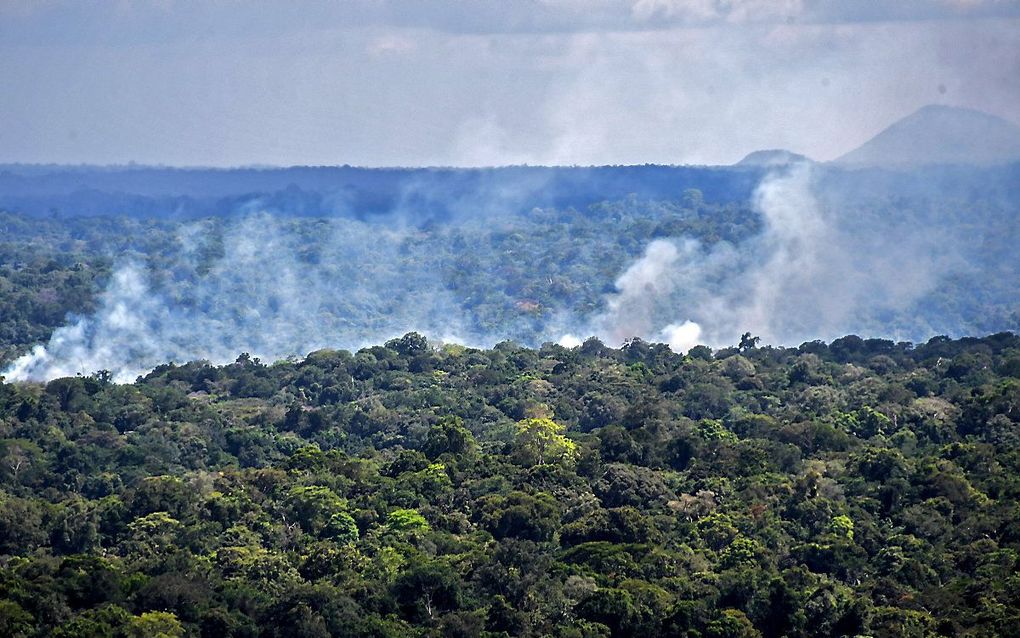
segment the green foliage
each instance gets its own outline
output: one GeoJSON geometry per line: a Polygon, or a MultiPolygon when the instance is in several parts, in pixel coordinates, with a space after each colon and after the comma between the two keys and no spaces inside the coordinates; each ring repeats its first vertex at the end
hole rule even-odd
{"type": "Polygon", "coordinates": [[[497,539],[512,537],[538,542],[551,540],[559,524],[559,508],[550,494],[542,493],[534,495],[516,491],[504,496],[493,496],[485,498],[482,503],[482,523],[497,539]]]}
{"type": "Polygon", "coordinates": [[[523,465],[548,464],[560,463],[571,464],[576,461],[578,454],[577,445],[563,435],[567,428],[547,418],[530,418],[519,421],[516,425],[516,436],[514,444],[514,458],[523,465]]]}
{"type": "Polygon", "coordinates": [[[761,634],[753,625],[742,611],[734,609],[724,609],[718,618],[709,623],[706,629],[706,638],[760,638],[761,634]]]}
{"type": "Polygon", "coordinates": [[[34,619],[31,614],[21,607],[18,603],[8,600],[0,600],[0,635],[8,636],[11,638],[22,638],[30,635],[34,627],[34,619]]]}
{"type": "Polygon", "coordinates": [[[356,522],[352,516],[346,512],[336,512],[331,515],[328,523],[325,529],[325,535],[338,544],[351,544],[356,543],[359,537],[359,532],[356,522]]]}
{"type": "Polygon", "coordinates": [[[434,635],[790,637],[829,636],[1010,636],[1020,624],[1020,414],[1013,369],[1020,343],[1012,334],[992,337],[907,346],[856,338],[786,350],[757,345],[723,357],[680,356],[636,340],[618,351],[590,341],[580,348],[433,349],[416,341],[352,353],[321,351],[294,363],[168,366],[129,386],[75,378],[44,386],[0,384],[0,636],[430,636],[434,635]],[[235,382],[257,369],[269,396],[255,397],[235,382]]]}
{"type": "Polygon", "coordinates": [[[830,524],[830,530],[833,535],[852,541],[854,534],[854,524],[852,519],[844,515],[840,515],[833,518],[830,524]]]}
{"type": "Polygon", "coordinates": [[[398,509],[389,513],[386,518],[386,526],[390,529],[399,532],[403,532],[411,534],[427,532],[430,530],[430,526],[426,519],[416,510],[408,509],[398,509]]]}
{"type": "Polygon", "coordinates": [[[851,413],[836,413],[836,420],[839,426],[862,438],[867,438],[877,435],[890,434],[891,419],[869,406],[864,406],[855,412],[851,413]]]}
{"type": "Polygon", "coordinates": [[[422,451],[431,458],[437,458],[444,454],[449,454],[455,457],[462,457],[471,456],[478,446],[470,430],[463,426],[463,421],[460,417],[448,416],[440,419],[438,423],[430,428],[422,451]]]}
{"type": "Polygon", "coordinates": [[[288,500],[292,517],[300,523],[303,529],[312,534],[318,535],[339,516],[346,514],[344,500],[328,487],[317,485],[310,486],[295,486],[289,491],[288,500]]]}
{"type": "Polygon", "coordinates": [[[733,442],[738,439],[733,433],[728,431],[720,420],[712,419],[703,419],[698,422],[697,429],[698,434],[707,441],[720,441],[733,442]]]}
{"type": "Polygon", "coordinates": [[[154,611],[149,611],[130,619],[125,632],[126,638],[182,638],[185,634],[183,626],[173,613],[154,611]]]}

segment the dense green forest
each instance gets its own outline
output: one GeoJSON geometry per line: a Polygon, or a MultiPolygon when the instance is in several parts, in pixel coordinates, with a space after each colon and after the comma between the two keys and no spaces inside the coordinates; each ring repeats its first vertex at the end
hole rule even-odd
{"type": "Polygon", "coordinates": [[[1020,338],[1009,333],[957,340],[942,337],[917,345],[851,336],[787,349],[761,346],[750,335],[729,349],[696,348],[684,355],[635,339],[614,350],[593,339],[571,349],[549,344],[533,350],[506,341],[489,350],[433,345],[413,333],[357,352],[326,350],[269,365],[245,354],[229,365],[165,364],[132,385],[112,384],[105,373],[35,384],[0,384],[0,634],[7,636],[699,636],[704,638],[806,636],[1016,636],[1020,618],[1020,338]]]}

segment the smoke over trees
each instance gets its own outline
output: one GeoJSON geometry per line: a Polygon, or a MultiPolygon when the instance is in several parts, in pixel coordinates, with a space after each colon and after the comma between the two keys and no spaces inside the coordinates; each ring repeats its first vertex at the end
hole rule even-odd
{"type": "MultiPolygon", "coordinates": [[[[458,213],[444,219],[415,217],[415,202],[431,201],[437,194],[409,189],[396,211],[360,220],[347,215],[296,217],[250,204],[238,215],[177,222],[64,220],[48,241],[56,255],[69,240],[114,266],[101,292],[62,326],[54,325],[47,343],[12,342],[27,352],[4,372],[9,379],[44,379],[107,370],[122,382],[166,361],[231,361],[242,351],[270,361],[329,347],[357,348],[415,330],[440,340],[487,346],[508,338],[530,346],[552,341],[575,345],[592,334],[615,346],[634,336],[685,351],[699,343],[715,347],[734,346],[748,330],[768,343],[791,345],[855,332],[917,342],[938,334],[971,334],[1017,327],[1017,298],[1001,275],[1020,272],[1010,241],[1016,231],[1009,218],[1010,196],[978,172],[990,186],[986,197],[966,202],[959,194],[969,178],[966,172],[918,191],[915,174],[892,178],[896,188],[882,187],[881,180],[802,163],[771,168],[745,204],[706,201],[700,192],[686,188],[673,201],[629,197],[584,208],[525,207],[527,194],[502,192],[504,210],[480,204],[471,216],[470,192],[458,195],[458,213]],[[102,231],[119,225],[124,237],[102,231]]],[[[22,226],[18,241],[39,241],[36,232],[22,226]]],[[[479,200],[497,190],[490,182],[479,200]]]]}

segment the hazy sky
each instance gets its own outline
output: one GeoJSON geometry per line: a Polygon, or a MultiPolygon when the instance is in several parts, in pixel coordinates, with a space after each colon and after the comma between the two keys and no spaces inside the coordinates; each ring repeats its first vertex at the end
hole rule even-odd
{"type": "Polygon", "coordinates": [[[125,163],[129,161],[175,165],[306,164],[409,165],[732,163],[754,149],[783,147],[825,161],[850,150],[896,119],[930,102],[977,108],[1020,123],[1020,0],[476,0],[365,0],[322,2],[76,2],[0,0],[0,162],[125,163]]]}

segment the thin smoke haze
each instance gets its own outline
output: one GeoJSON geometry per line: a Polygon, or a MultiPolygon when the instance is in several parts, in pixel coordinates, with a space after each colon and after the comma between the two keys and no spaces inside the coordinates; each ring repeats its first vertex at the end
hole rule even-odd
{"type": "Polygon", "coordinates": [[[302,354],[323,347],[356,347],[416,329],[440,336],[457,329],[453,303],[427,272],[400,261],[401,232],[388,232],[350,220],[330,220],[297,229],[261,212],[214,230],[203,223],[188,225],[181,230],[169,264],[154,272],[135,259],[119,264],[100,298],[97,312],[56,330],[46,346],[38,346],[15,362],[4,374],[11,380],[42,380],[108,369],[117,382],[127,382],[162,362],[203,359],[219,362],[231,361],[242,351],[271,360],[302,354]],[[314,241],[320,251],[314,255],[304,254],[314,241]],[[351,322],[351,317],[363,318],[362,323],[351,322]],[[371,277],[364,266],[373,265],[371,277]]]}
{"type": "MultiPolygon", "coordinates": [[[[933,289],[940,278],[963,267],[963,260],[946,248],[949,230],[925,229],[908,219],[871,220],[874,224],[859,224],[822,204],[813,192],[817,185],[814,167],[808,163],[799,163],[769,174],[756,189],[752,200],[764,223],[763,233],[747,245],[737,247],[722,241],[709,248],[692,238],[656,239],[648,245],[643,255],[616,280],[617,292],[607,298],[607,311],[595,320],[590,331],[614,345],[631,336],[665,343],[681,353],[700,343],[718,348],[736,344],[744,332],[751,332],[771,344],[796,345],[811,339],[833,339],[877,324],[876,317],[904,312],[933,289]]],[[[577,338],[573,332],[560,339],[561,344],[575,343],[577,338]]],[[[909,326],[903,326],[904,333],[913,334],[909,326]]]]}
{"type": "MultiPolygon", "coordinates": [[[[932,333],[922,318],[912,318],[911,307],[946,275],[962,268],[966,260],[943,249],[951,229],[924,228],[913,218],[863,220],[844,214],[829,199],[819,197],[815,169],[807,162],[768,173],[751,200],[764,225],[761,234],[737,246],[724,242],[707,245],[691,237],[655,238],[641,256],[623,269],[597,314],[587,316],[573,308],[562,308],[530,334],[516,326],[490,327],[470,310],[437,272],[459,266],[433,262],[415,246],[419,231],[405,225],[407,210],[390,226],[343,219],[288,221],[262,211],[231,220],[209,220],[182,225],[173,244],[160,259],[125,258],[115,269],[93,315],[75,318],[3,372],[9,380],[42,380],[109,369],[117,382],[126,382],[164,362],[198,360],[229,362],[243,351],[270,361],[300,355],[325,347],[357,349],[416,329],[435,339],[487,346],[508,338],[537,341],[558,339],[562,345],[577,345],[583,336],[595,335],[614,345],[632,337],[666,343],[681,353],[700,343],[716,347],[734,345],[746,330],[773,344],[796,345],[809,339],[830,339],[871,328],[891,314],[902,318],[890,328],[910,335],[932,333]]],[[[433,233],[457,233],[457,223],[433,233]]],[[[463,244],[468,253],[485,247],[463,244]]],[[[537,266],[530,277],[544,277],[537,266]]]]}

